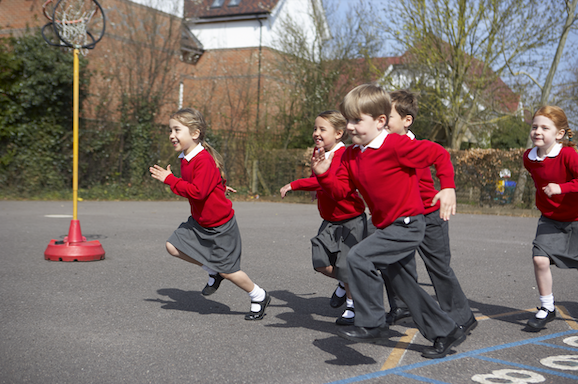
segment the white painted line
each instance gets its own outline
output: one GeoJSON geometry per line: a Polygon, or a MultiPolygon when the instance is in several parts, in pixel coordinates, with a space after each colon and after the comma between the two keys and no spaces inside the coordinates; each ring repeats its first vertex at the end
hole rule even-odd
{"type": "Polygon", "coordinates": [[[74,216],[72,215],[64,215],[58,214],[54,214],[52,215],[44,215],[44,217],[51,218],[71,218],[74,216]]]}

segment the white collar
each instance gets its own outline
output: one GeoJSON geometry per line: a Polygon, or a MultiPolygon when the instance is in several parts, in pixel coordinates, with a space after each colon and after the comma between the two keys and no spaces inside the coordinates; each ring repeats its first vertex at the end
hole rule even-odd
{"type": "Polygon", "coordinates": [[[546,157],[556,157],[560,152],[562,148],[562,144],[560,143],[556,143],[553,147],[548,154],[542,157],[538,157],[538,147],[534,147],[530,152],[528,156],[529,159],[535,161],[541,161],[545,160],[546,157]]]}
{"type": "Polygon", "coordinates": [[[179,158],[184,158],[189,162],[199,153],[203,150],[204,150],[204,148],[200,143],[187,155],[184,154],[184,150],[179,156],[179,158]]]}
{"type": "Polygon", "coordinates": [[[330,154],[335,152],[339,149],[345,146],[343,142],[338,142],[334,147],[333,149],[328,152],[325,152],[325,155],[326,159],[328,158],[330,154]]]}
{"type": "Polygon", "coordinates": [[[406,136],[407,136],[412,140],[416,139],[415,138],[415,136],[409,129],[407,133],[406,132],[406,136]]]}
{"type": "Polygon", "coordinates": [[[382,129],[381,133],[365,146],[361,145],[355,145],[361,149],[361,152],[363,152],[368,148],[376,149],[380,148],[388,134],[388,132],[384,129],[382,129]]]}

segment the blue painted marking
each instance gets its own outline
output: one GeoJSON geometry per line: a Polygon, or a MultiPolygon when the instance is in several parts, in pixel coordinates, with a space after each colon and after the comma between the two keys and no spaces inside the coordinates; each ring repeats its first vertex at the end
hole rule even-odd
{"type": "Polygon", "coordinates": [[[510,362],[498,359],[491,358],[483,356],[476,356],[476,358],[481,360],[512,366],[523,369],[547,374],[571,379],[578,380],[578,376],[568,374],[548,369],[541,368],[533,366],[530,366],[522,364],[510,362]]]}
{"type": "MultiPolygon", "coordinates": [[[[327,384],[345,384],[354,383],[390,375],[396,375],[410,377],[405,375],[411,375],[412,379],[434,383],[444,383],[436,381],[426,381],[431,379],[407,373],[407,371],[427,366],[434,365],[468,357],[480,358],[480,354],[491,352],[514,347],[531,344],[538,344],[542,341],[564,336],[578,333],[578,330],[570,330],[568,331],[515,342],[507,344],[480,349],[446,357],[441,359],[430,360],[401,367],[394,368],[383,371],[379,371],[342,380],[332,382],[327,384]]],[[[578,381],[578,376],[567,375],[562,377],[572,378],[578,381]]],[[[537,371],[541,368],[533,367],[528,367],[525,369],[537,371]]],[[[510,365],[516,364],[499,360],[499,363],[510,365]]],[[[548,373],[553,372],[559,376],[565,375],[554,371],[548,371],[548,373]]],[[[545,372],[548,370],[542,370],[545,372]]]]}
{"type": "Polygon", "coordinates": [[[551,344],[549,343],[537,342],[536,345],[539,345],[554,348],[567,350],[573,352],[578,352],[578,348],[575,348],[566,346],[551,344]]]}

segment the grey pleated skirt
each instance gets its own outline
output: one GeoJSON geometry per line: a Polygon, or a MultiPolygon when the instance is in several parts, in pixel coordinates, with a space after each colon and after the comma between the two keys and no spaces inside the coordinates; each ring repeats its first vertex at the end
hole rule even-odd
{"type": "Polygon", "coordinates": [[[312,262],[314,268],[334,266],[337,279],[347,283],[348,279],[348,270],[346,260],[347,254],[351,248],[366,237],[368,233],[367,224],[367,218],[365,212],[361,215],[351,219],[339,222],[332,222],[324,220],[319,228],[317,236],[311,239],[312,249],[312,262]]]}
{"type": "Polygon", "coordinates": [[[565,269],[572,268],[578,268],[578,222],[562,222],[542,217],[539,219],[535,238],[533,242],[533,256],[544,256],[550,258],[551,264],[555,264],[557,267],[565,269]]]}
{"type": "Polygon", "coordinates": [[[178,229],[174,231],[167,241],[180,251],[195,260],[219,273],[233,273],[240,270],[240,262],[242,246],[240,233],[237,224],[235,216],[226,223],[218,227],[206,228],[199,225],[191,216],[188,221],[181,224],[178,229]]]}

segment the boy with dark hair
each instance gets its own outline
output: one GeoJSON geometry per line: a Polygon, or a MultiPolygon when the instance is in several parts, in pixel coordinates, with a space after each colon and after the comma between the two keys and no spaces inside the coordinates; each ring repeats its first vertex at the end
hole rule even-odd
{"type": "Polygon", "coordinates": [[[390,96],[381,87],[371,84],[366,84],[357,87],[346,95],[339,109],[348,121],[347,128],[354,144],[345,151],[337,173],[327,172],[331,163],[331,156],[326,160],[322,149],[317,151],[312,161],[312,167],[322,188],[336,200],[342,198],[350,189],[358,189],[371,211],[375,232],[352,248],[347,257],[348,261],[351,293],[356,303],[355,328],[339,331],[337,335],[352,341],[373,343],[387,340],[389,335],[383,302],[383,282],[379,271],[388,268],[392,286],[409,308],[420,333],[435,344],[423,351],[422,356],[429,358],[440,358],[446,356],[453,347],[466,339],[464,332],[417,283],[407,271],[406,265],[415,256],[415,251],[423,239],[425,230],[424,209],[418,186],[416,170],[435,165],[443,189],[434,197],[433,202],[441,201],[440,214],[442,219],[448,220],[451,214],[455,214],[455,188],[452,165],[447,151],[433,142],[412,140],[405,136],[390,134],[385,130],[391,110],[390,96]]]}
{"type": "MultiPolygon", "coordinates": [[[[423,260],[433,285],[440,307],[458,324],[462,325],[466,335],[477,326],[477,322],[470,308],[466,297],[453,270],[450,266],[451,256],[449,240],[449,225],[447,221],[440,219],[438,211],[440,207],[438,203],[432,205],[432,200],[438,192],[435,188],[430,169],[425,168],[416,170],[419,182],[419,189],[425,210],[424,214],[426,226],[424,239],[417,249],[419,254],[423,260]]],[[[412,140],[416,138],[409,129],[417,116],[418,106],[417,95],[407,90],[398,90],[390,93],[392,108],[386,129],[389,134],[408,135],[412,140]]],[[[388,275],[387,270],[382,270],[382,276],[385,283],[391,310],[386,317],[386,321],[390,326],[402,318],[410,316],[408,308],[395,292],[388,275]]],[[[415,258],[413,263],[408,263],[408,273],[417,279],[415,258]]]]}

